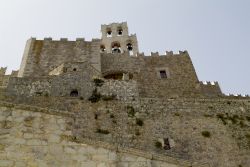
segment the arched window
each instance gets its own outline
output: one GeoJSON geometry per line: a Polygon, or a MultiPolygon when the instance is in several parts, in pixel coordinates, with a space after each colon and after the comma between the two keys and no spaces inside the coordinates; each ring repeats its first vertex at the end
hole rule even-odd
{"type": "Polygon", "coordinates": [[[133,49],[133,45],[130,43],[128,43],[127,46],[128,51],[132,51],[133,49]]]}
{"type": "Polygon", "coordinates": [[[119,42],[114,42],[112,45],[112,53],[121,53],[121,47],[119,42]]]}
{"type": "Polygon", "coordinates": [[[112,37],[112,32],[111,28],[107,28],[107,32],[106,30],[107,34],[107,37],[112,37]]]}
{"type": "Polygon", "coordinates": [[[117,31],[117,35],[120,36],[122,36],[123,32],[123,29],[120,27],[118,27],[117,31]]]}
{"type": "Polygon", "coordinates": [[[127,50],[128,50],[130,55],[133,55],[133,46],[130,42],[128,43],[127,44],[127,50]]]}
{"type": "Polygon", "coordinates": [[[71,91],[70,94],[71,97],[77,97],[78,95],[78,91],[79,90],[75,89],[71,91]]]}
{"type": "Polygon", "coordinates": [[[103,53],[107,50],[106,49],[104,45],[101,45],[100,48],[100,52],[103,53]]]}

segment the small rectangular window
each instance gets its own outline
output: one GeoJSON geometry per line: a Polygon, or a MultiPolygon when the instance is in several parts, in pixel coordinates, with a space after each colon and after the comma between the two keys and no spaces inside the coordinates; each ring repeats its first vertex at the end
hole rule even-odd
{"type": "Polygon", "coordinates": [[[167,78],[167,74],[165,70],[161,70],[160,73],[160,77],[163,78],[167,78]]]}

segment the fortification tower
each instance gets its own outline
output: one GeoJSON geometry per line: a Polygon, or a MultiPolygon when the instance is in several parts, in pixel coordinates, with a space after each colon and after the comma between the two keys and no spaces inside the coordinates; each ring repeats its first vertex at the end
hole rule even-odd
{"type": "Polygon", "coordinates": [[[128,53],[132,56],[137,56],[135,55],[139,52],[136,34],[129,35],[128,26],[127,27],[127,22],[123,22],[121,23],[114,23],[107,25],[102,25],[101,28],[102,35],[101,46],[100,45],[101,52],[106,53],[119,53],[130,52],[128,53]]]}
{"type": "Polygon", "coordinates": [[[5,68],[1,67],[0,70],[0,76],[3,75],[5,75],[7,68],[8,67],[3,67],[5,68]]]}

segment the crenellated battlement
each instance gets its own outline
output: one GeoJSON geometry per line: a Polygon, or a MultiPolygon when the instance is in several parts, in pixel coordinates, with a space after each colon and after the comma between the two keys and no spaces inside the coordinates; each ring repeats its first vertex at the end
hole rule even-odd
{"type": "MultiPolygon", "coordinates": [[[[218,82],[200,82],[197,76],[189,54],[186,50],[177,52],[167,51],[165,53],[153,52],[147,55],[143,52],[139,52],[139,49],[136,34],[129,34],[127,22],[120,23],[105,24],[101,26],[101,31],[102,35],[100,39],[94,38],[88,42],[85,38],[77,38],[73,40],[66,38],[54,39],[51,37],[47,37],[43,39],[32,38],[27,41],[21,65],[18,73],[18,77],[36,77],[36,78],[54,75],[68,74],[67,69],[73,75],[75,71],[79,72],[82,68],[73,63],[70,67],[62,66],[60,65],[74,62],[85,62],[100,72],[100,77],[115,78],[121,79],[125,76],[127,79],[134,80],[138,83],[140,95],[143,97],[159,97],[177,97],[186,96],[184,97],[201,95],[208,96],[221,96],[222,93],[218,82]]],[[[0,74],[5,75],[6,69],[1,67],[0,74]]]]}
{"type": "Polygon", "coordinates": [[[5,75],[7,68],[8,67],[1,67],[0,70],[0,75],[5,75]]]}
{"type": "Polygon", "coordinates": [[[188,51],[180,51],[177,53],[172,52],[174,51],[167,51],[163,54],[158,53],[160,52],[151,52],[150,55],[145,55],[145,54],[144,52],[138,53],[135,55],[138,57],[150,56],[154,57],[165,56],[189,56],[189,55],[188,51]]]}
{"type": "Polygon", "coordinates": [[[100,42],[101,39],[95,38],[94,38],[90,41],[86,41],[85,38],[77,38],[74,40],[70,40],[67,38],[54,39],[51,37],[46,37],[42,39],[38,39],[34,37],[30,38],[30,40],[37,41],[44,41],[59,42],[80,42],[78,41],[85,42],[100,42]]]}
{"type": "Polygon", "coordinates": [[[232,98],[249,98],[250,96],[250,95],[246,94],[223,94],[224,96],[232,98]]]}
{"type": "Polygon", "coordinates": [[[216,81],[200,81],[200,85],[201,84],[209,86],[219,86],[219,83],[216,81]]]}
{"type": "Polygon", "coordinates": [[[199,87],[202,93],[209,96],[221,96],[222,94],[219,84],[217,81],[200,81],[199,83],[199,87]]]}
{"type": "Polygon", "coordinates": [[[7,75],[6,76],[7,67],[1,67],[0,70],[0,87],[3,88],[7,87],[8,83],[9,83],[9,79],[12,77],[17,77],[17,75],[18,71],[16,71],[12,70],[11,74],[7,75]]]}

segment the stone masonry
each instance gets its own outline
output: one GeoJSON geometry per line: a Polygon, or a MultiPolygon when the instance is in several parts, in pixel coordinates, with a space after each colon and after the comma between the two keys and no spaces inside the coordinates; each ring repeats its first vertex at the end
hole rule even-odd
{"type": "Polygon", "coordinates": [[[109,24],[101,26],[101,38],[88,41],[81,37],[72,42],[65,38],[58,40],[47,38],[40,40],[32,38],[27,41],[19,70],[6,75],[7,68],[0,68],[0,167],[55,167],[59,166],[70,167],[248,167],[250,163],[250,97],[243,95],[226,95],[222,93],[218,82],[203,82],[199,80],[189,54],[186,50],[176,54],[169,50],[163,55],[153,51],[149,57],[140,52],[136,34],[130,35],[126,22],[109,24]]]}

